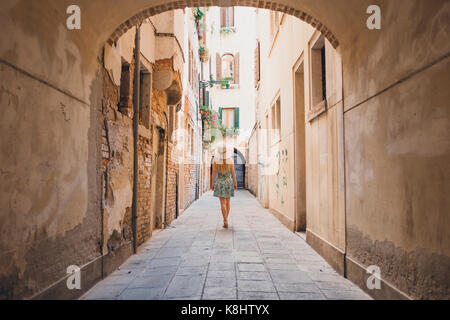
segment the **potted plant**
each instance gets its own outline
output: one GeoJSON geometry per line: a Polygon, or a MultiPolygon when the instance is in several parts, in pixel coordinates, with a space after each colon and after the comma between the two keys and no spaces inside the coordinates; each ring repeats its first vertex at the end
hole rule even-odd
{"type": "Polygon", "coordinates": [[[209,59],[209,51],[204,45],[200,46],[199,51],[200,60],[203,62],[207,62],[209,59]]]}
{"type": "Polygon", "coordinates": [[[231,77],[225,77],[227,78],[223,78],[221,84],[222,89],[230,89],[230,82],[234,79],[231,77]]]}

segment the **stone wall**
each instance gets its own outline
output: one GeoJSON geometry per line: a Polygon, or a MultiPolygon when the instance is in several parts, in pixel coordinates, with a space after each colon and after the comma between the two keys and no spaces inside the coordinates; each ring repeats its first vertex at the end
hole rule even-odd
{"type": "Polygon", "coordinates": [[[197,176],[199,169],[198,165],[197,165],[190,163],[185,163],[184,166],[184,202],[183,206],[186,210],[196,199],[197,176]]]}
{"type": "Polygon", "coordinates": [[[152,233],[150,217],[151,207],[151,187],[152,165],[152,145],[149,130],[140,127],[140,130],[149,132],[147,137],[139,135],[138,165],[139,169],[138,186],[137,234],[137,244],[140,245],[150,238],[152,233]]]}
{"type": "Polygon", "coordinates": [[[169,156],[167,172],[167,193],[166,216],[166,223],[169,224],[176,219],[178,213],[177,212],[178,208],[177,207],[177,192],[179,192],[178,187],[178,165],[176,157],[176,145],[169,143],[168,146],[168,156],[169,156]]]}

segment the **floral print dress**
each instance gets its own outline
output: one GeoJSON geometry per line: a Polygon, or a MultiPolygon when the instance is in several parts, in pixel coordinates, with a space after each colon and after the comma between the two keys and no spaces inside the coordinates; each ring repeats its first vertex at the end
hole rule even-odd
{"type": "Polygon", "coordinates": [[[232,176],[231,171],[227,171],[229,172],[222,173],[218,172],[216,176],[215,182],[214,195],[215,197],[224,198],[229,198],[234,197],[234,182],[232,176]]]}

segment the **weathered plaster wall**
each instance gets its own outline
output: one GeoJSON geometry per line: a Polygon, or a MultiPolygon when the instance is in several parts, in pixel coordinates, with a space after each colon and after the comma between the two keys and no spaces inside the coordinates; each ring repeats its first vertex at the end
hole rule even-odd
{"type": "MultiPolygon", "coordinates": [[[[4,64],[0,64],[0,96],[3,113],[0,124],[2,135],[0,142],[2,167],[1,171],[0,222],[0,298],[30,297],[65,276],[67,267],[74,264],[81,266],[99,256],[100,229],[98,213],[100,209],[99,184],[97,169],[100,163],[100,146],[98,142],[101,135],[100,116],[99,108],[84,104],[36,80],[25,75],[4,64]]],[[[101,91],[101,85],[94,89],[101,91]]],[[[93,101],[98,101],[97,97],[92,97],[93,101]]]]}
{"type": "MultiPolygon", "coordinates": [[[[306,24],[295,18],[288,16],[282,17],[279,31],[273,41],[270,35],[270,17],[268,11],[258,10],[258,25],[267,27],[259,29],[259,38],[261,42],[261,80],[258,90],[260,108],[257,117],[267,131],[266,114],[269,118],[269,132],[263,132],[261,147],[263,159],[267,149],[267,134],[270,140],[270,159],[259,163],[261,167],[268,160],[272,165],[261,169],[268,174],[264,182],[258,181],[264,189],[260,196],[269,199],[268,205],[287,226],[293,229],[296,217],[295,198],[295,170],[299,162],[295,160],[294,121],[294,90],[293,67],[300,62],[304,64],[305,116],[304,122],[299,125],[306,125],[306,157],[307,175],[297,179],[306,179],[307,199],[307,230],[313,233],[341,250],[345,250],[344,182],[342,105],[342,76],[341,61],[339,55],[330,44],[326,41],[327,63],[327,93],[328,111],[316,118],[309,118],[310,111],[313,107],[310,94],[311,60],[309,49],[320,35],[306,24]],[[270,130],[274,116],[271,108],[279,97],[281,104],[281,120],[280,141],[273,141],[273,137],[277,133],[270,130]],[[299,39],[296,43],[292,43],[292,38],[299,39]]],[[[340,267],[343,271],[343,259],[340,267]]]]}
{"type": "Polygon", "coordinates": [[[249,140],[248,147],[248,164],[247,168],[248,174],[248,189],[253,195],[257,196],[258,188],[258,136],[258,132],[255,128],[252,133],[249,140]]]}
{"type": "Polygon", "coordinates": [[[366,266],[374,264],[381,267],[382,278],[413,298],[427,299],[434,298],[448,298],[450,279],[448,272],[450,265],[450,199],[444,190],[450,190],[450,139],[450,110],[449,105],[450,95],[448,90],[450,63],[449,58],[345,114],[345,137],[346,155],[348,256],[366,266]]]}

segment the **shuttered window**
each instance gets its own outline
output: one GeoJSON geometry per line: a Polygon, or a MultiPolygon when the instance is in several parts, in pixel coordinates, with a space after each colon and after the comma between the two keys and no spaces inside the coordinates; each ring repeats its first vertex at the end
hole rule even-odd
{"type": "Polygon", "coordinates": [[[208,108],[210,105],[210,96],[209,91],[206,91],[205,94],[205,98],[206,102],[205,100],[205,104],[208,108]]]}
{"type": "Polygon", "coordinates": [[[240,129],[239,128],[240,125],[239,108],[219,108],[220,117],[223,125],[227,128],[231,129],[232,128],[240,129]]]}
{"type": "Polygon", "coordinates": [[[222,8],[220,9],[221,23],[221,28],[234,27],[234,7],[225,7],[227,8],[222,8]]]}
{"type": "Polygon", "coordinates": [[[234,111],[234,127],[235,129],[239,129],[240,125],[239,113],[240,109],[239,108],[235,108],[234,111]]]}
{"type": "Polygon", "coordinates": [[[222,59],[220,54],[218,52],[216,55],[216,80],[222,80],[222,59]]]}
{"type": "Polygon", "coordinates": [[[239,74],[240,72],[240,54],[238,53],[236,53],[234,57],[234,79],[233,79],[235,84],[239,84],[240,78],[239,74]]]}
{"type": "Polygon", "coordinates": [[[257,87],[261,79],[261,75],[260,58],[260,43],[258,40],[256,45],[255,52],[255,87],[257,87]]]}

